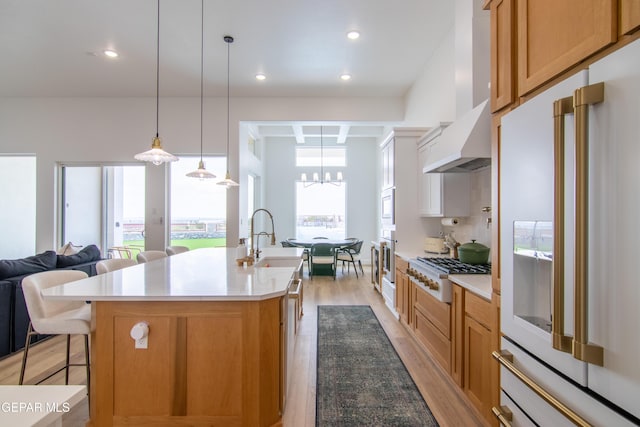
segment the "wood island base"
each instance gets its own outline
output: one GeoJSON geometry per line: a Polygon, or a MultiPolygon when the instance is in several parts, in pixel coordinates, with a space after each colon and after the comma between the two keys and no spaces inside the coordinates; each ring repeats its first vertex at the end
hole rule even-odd
{"type": "Polygon", "coordinates": [[[283,297],[256,301],[93,301],[92,311],[90,409],[90,426],[159,425],[259,426],[280,425],[284,402],[284,356],[283,297]],[[148,349],[137,349],[129,331],[137,322],[146,322],[148,326],[148,349]]]}

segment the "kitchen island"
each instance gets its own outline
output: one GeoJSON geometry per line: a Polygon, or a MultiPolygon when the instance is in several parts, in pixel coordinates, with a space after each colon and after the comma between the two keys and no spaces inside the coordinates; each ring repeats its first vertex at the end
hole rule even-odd
{"type": "Polygon", "coordinates": [[[261,262],[253,266],[238,266],[235,261],[236,249],[213,248],[196,250],[55,287],[42,293],[46,299],[92,301],[90,411],[90,426],[146,424],[165,425],[175,424],[188,425],[267,426],[280,424],[286,396],[287,320],[288,293],[297,278],[297,271],[301,265],[302,248],[268,248],[263,251],[261,262]]]}

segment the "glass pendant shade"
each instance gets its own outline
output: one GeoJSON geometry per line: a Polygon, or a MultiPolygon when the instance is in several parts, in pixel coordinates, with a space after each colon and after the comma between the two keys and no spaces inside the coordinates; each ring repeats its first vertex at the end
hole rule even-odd
{"type": "Polygon", "coordinates": [[[198,169],[195,170],[186,174],[187,177],[198,178],[201,180],[207,179],[211,179],[216,178],[216,175],[215,175],[207,170],[206,169],[203,160],[200,160],[198,165],[198,169]]]}
{"type": "Polygon", "coordinates": [[[217,184],[219,185],[223,185],[227,187],[227,189],[233,187],[239,186],[239,184],[232,180],[231,176],[229,171],[227,171],[225,177],[225,179],[218,182],[217,184]]]}
{"type": "Polygon", "coordinates": [[[159,55],[160,49],[159,45],[160,41],[160,0],[157,0],[157,39],[156,72],[156,135],[153,139],[151,150],[146,151],[135,155],[134,158],[140,161],[150,162],[155,165],[159,165],[163,163],[176,161],[180,160],[177,157],[163,150],[159,136],[158,127],[159,129],[159,55]]]}
{"type": "Polygon", "coordinates": [[[185,175],[188,177],[197,178],[201,180],[212,179],[217,176],[206,170],[202,155],[203,157],[203,67],[204,45],[204,0],[201,0],[201,57],[200,95],[200,159],[197,170],[190,172],[185,175]]]}
{"type": "Polygon", "coordinates": [[[151,149],[142,153],[137,154],[133,157],[137,160],[141,161],[150,162],[155,165],[159,165],[166,162],[170,162],[177,161],[179,158],[163,150],[162,147],[160,138],[157,135],[153,140],[151,149]]]}
{"type": "Polygon", "coordinates": [[[230,139],[229,134],[230,108],[230,44],[234,41],[233,37],[226,35],[222,38],[227,44],[227,148],[226,152],[227,164],[227,171],[225,177],[225,179],[217,183],[219,185],[224,185],[227,189],[238,186],[240,185],[231,179],[231,175],[229,169],[229,143],[230,139]]]}

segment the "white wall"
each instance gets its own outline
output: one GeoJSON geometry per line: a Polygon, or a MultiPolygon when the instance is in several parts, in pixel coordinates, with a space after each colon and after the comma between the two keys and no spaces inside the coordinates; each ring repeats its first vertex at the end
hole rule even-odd
{"type": "MultiPolygon", "coordinates": [[[[355,237],[364,240],[362,255],[364,261],[369,259],[369,242],[377,239],[378,217],[378,197],[377,186],[379,166],[377,161],[379,146],[365,141],[349,141],[347,145],[347,167],[335,168],[324,168],[334,176],[337,169],[343,172],[346,185],[346,237],[355,237]]],[[[274,217],[276,234],[278,242],[296,236],[296,193],[295,182],[299,180],[301,171],[295,167],[295,143],[288,140],[270,141],[266,145],[264,161],[265,169],[265,198],[262,206],[270,211],[274,217]]]]}
{"type": "MultiPolygon", "coordinates": [[[[0,153],[35,153],[37,157],[37,187],[36,251],[41,252],[58,246],[56,200],[58,194],[56,167],[59,162],[132,163],[134,154],[149,149],[155,130],[155,98],[0,98],[0,153]]],[[[227,209],[228,223],[227,237],[231,245],[236,243],[240,233],[240,221],[247,208],[240,210],[240,200],[246,200],[246,177],[251,165],[246,154],[239,158],[240,150],[246,150],[246,137],[240,142],[240,121],[298,121],[323,120],[376,122],[381,121],[401,121],[404,116],[403,100],[399,98],[369,98],[344,99],[328,98],[231,98],[230,139],[230,170],[232,175],[242,186],[228,191],[227,209]]],[[[160,98],[160,134],[165,150],[178,155],[198,154],[200,141],[199,98],[160,98]]],[[[147,249],[164,249],[167,234],[166,215],[167,174],[164,166],[148,165],[146,179],[147,249]]],[[[224,154],[226,150],[226,98],[207,98],[204,104],[204,154],[224,154]]]]}

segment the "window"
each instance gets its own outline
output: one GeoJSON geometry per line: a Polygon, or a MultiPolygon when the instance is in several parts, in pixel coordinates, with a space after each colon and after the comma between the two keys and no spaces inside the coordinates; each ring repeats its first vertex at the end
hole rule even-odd
{"type": "MultiPolygon", "coordinates": [[[[216,185],[218,179],[208,180],[203,180],[187,177],[186,173],[196,169],[199,159],[199,157],[181,157],[179,162],[171,162],[171,188],[170,207],[171,229],[170,244],[186,246],[192,249],[207,247],[226,246],[226,203],[227,191],[225,186],[216,185]]],[[[219,179],[223,179],[226,168],[226,157],[203,157],[207,170],[215,174],[219,179]]]]}
{"type": "Polygon", "coordinates": [[[346,183],[336,186],[329,184],[318,184],[306,186],[301,182],[296,182],[296,238],[301,239],[308,239],[321,236],[333,239],[344,239],[346,235],[345,231],[346,183]]]}
{"type": "Polygon", "coordinates": [[[324,147],[321,151],[321,147],[296,147],[296,167],[321,167],[321,162],[324,167],[346,167],[346,151],[345,147],[324,147]]]}
{"type": "Polygon", "coordinates": [[[0,259],[17,259],[35,254],[36,230],[36,156],[22,156],[0,155],[0,193],[2,197],[2,208],[0,212],[0,259]]]}

